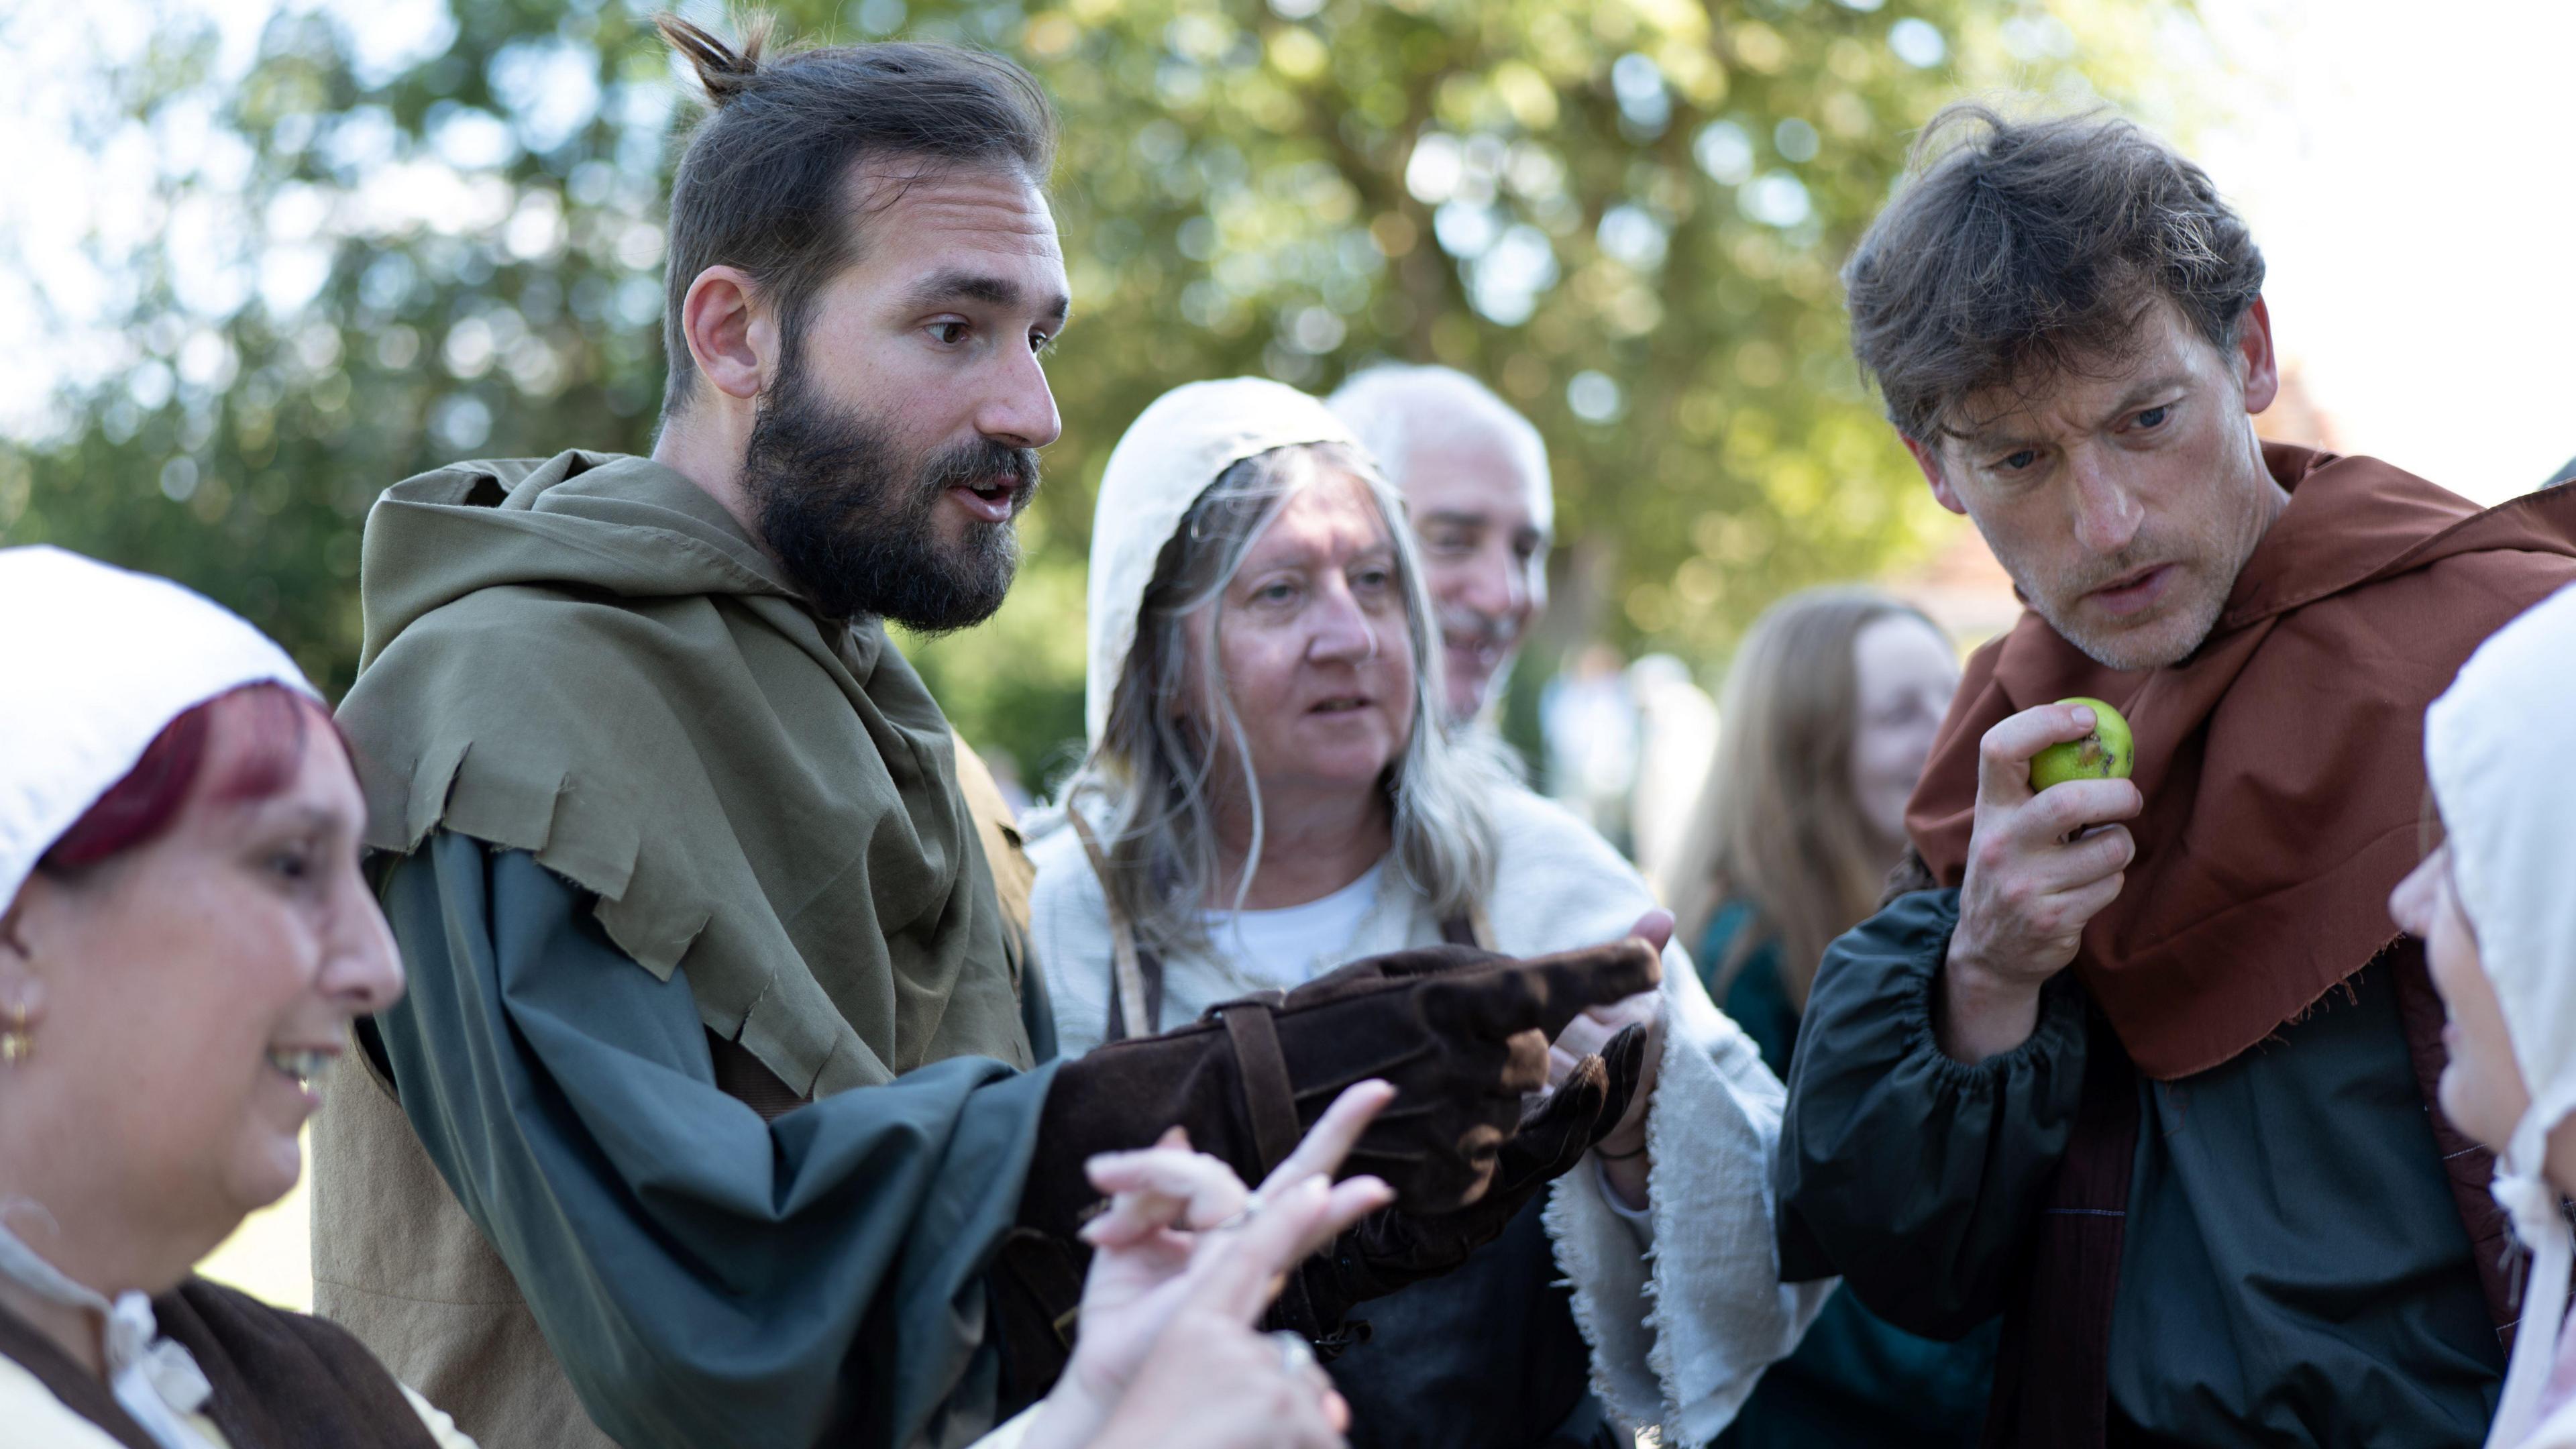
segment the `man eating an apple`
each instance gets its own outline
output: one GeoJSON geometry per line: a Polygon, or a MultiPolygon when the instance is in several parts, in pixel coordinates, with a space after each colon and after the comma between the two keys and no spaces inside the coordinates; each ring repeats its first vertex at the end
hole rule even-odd
{"type": "Polygon", "coordinates": [[[2382,462],[2258,442],[2252,422],[2279,387],[2260,250],[2201,169],[2131,124],[2099,115],[2019,122],[1959,106],[1928,126],[1919,171],[1875,223],[1846,270],[1855,350],[1940,504],[1975,523],[2029,606],[2015,627],[1974,656],[1908,815],[1915,852],[1887,906],[1825,953],[1805,1018],[1776,1169],[1785,1277],[1840,1275],[1872,1310],[1908,1329],[1952,1337],[2000,1313],[2006,1323],[1987,1443],[2027,1446],[2477,1445],[2493,1409],[2514,1313],[2486,1159],[2432,1107],[2443,1019],[2417,946],[2372,913],[2418,856],[2422,712],[2484,635],[2576,576],[2576,491],[2533,494],[2489,511],[2382,462]],[[2107,702],[2134,728],[2133,778],[2081,778],[2033,789],[2033,757],[2104,722],[2072,696],[2107,702]]]}

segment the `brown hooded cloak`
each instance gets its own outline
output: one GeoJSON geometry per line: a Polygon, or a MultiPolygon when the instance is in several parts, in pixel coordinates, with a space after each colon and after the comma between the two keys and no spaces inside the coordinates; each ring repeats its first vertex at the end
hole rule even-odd
{"type": "Polygon", "coordinates": [[[2540,491],[2488,510],[2383,462],[2267,444],[2264,461],[2291,498],[2246,564],[2211,636],[2185,661],[2152,671],[2113,671],[2086,656],[2033,611],[1973,657],[1907,815],[1912,840],[1941,884],[1958,886],[1967,861],[1982,735],[2012,713],[2079,694],[2109,701],[2132,722],[2144,811],[2130,826],[2139,849],[2118,898],[2089,923],[2073,968],[2142,1073],[2172,1081],[2226,1062],[2311,1006],[2392,940],[2386,897],[2420,855],[2423,711],[2484,637],[2576,575],[2576,489],[2540,491]]]}

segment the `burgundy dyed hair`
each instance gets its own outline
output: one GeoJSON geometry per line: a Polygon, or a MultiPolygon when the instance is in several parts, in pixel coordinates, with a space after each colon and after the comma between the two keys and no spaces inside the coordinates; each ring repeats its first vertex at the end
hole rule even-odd
{"type": "Polygon", "coordinates": [[[228,717],[241,735],[241,747],[221,776],[207,783],[207,803],[236,803],[269,799],[284,791],[299,772],[315,717],[337,738],[337,724],[317,700],[282,685],[265,683],[244,686],[190,708],[167,724],[128,774],[102,794],[39,860],[39,869],[55,874],[78,872],[153,841],[176,822],[203,776],[218,714],[228,717]]]}

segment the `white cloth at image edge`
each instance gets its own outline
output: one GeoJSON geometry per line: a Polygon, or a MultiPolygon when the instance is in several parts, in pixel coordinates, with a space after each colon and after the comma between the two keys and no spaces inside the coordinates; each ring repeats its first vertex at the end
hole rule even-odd
{"type": "Polygon", "coordinates": [[[2561,1407],[2545,1424],[2533,1424],[2555,1355],[2569,1288],[2571,1245],[2557,1190],[2543,1176],[2548,1133],[2576,1107],[2576,888],[2576,773],[2563,766],[2576,721],[2576,587],[2569,587],[2528,610],[2483,643],[2426,713],[2426,767],[2448,837],[2453,881],[2496,996],[2532,1102],[2496,1160],[2493,1193],[2534,1255],[2504,1393],[2487,1442],[2491,1449],[2576,1446],[2576,1403],[2561,1407]]]}

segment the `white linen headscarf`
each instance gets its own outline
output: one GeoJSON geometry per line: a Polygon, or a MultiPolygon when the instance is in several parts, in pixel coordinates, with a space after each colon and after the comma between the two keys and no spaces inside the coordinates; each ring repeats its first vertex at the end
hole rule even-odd
{"type": "MultiPolygon", "coordinates": [[[[118,569],[54,547],[0,548],[0,906],[12,904],[41,857],[104,793],[130,773],[153,740],[179,713],[240,687],[271,682],[314,696],[313,689],[286,653],[240,617],[168,580],[118,569]]],[[[203,1449],[207,1441],[184,1421],[208,1396],[208,1384],[185,1348],[160,1336],[146,1295],[128,1290],[113,1301],[66,1277],[13,1233],[10,1220],[42,1212],[18,1199],[0,1202],[0,1272],[45,1299],[101,1314],[109,1386],[118,1403],[165,1449],[203,1449]]]]}
{"type": "Polygon", "coordinates": [[[2529,1434],[2539,1395],[2550,1376],[2570,1282],[2570,1230],[2543,1170],[2548,1133],[2576,1107],[2576,772],[2565,767],[2569,742],[2576,739],[2576,587],[2569,587],[2527,611],[2483,643],[2428,712],[2425,749],[2429,777],[2448,835],[2454,885],[2496,995],[2531,1102],[2497,1161],[2492,1191],[2534,1259],[2507,1381],[2488,1445],[2513,1446],[2529,1434]]]}
{"type": "Polygon", "coordinates": [[[1167,392],[1143,411],[1118,442],[1106,465],[1096,505],[1087,590],[1088,659],[1086,721],[1089,742],[1096,746],[1105,734],[1113,694],[1132,648],[1141,605],[1163,548],[1192,504],[1233,464],[1273,449],[1301,444],[1336,443],[1361,447],[1351,433],[1320,401],[1281,383],[1255,377],[1191,383],[1167,392]]]}
{"type": "Polygon", "coordinates": [[[319,698],[286,652],[237,615],[166,579],[118,569],[56,547],[0,548],[0,743],[0,903],[12,902],[39,859],[104,793],[134,768],[146,748],[177,715],[241,686],[273,682],[319,698]]]}

